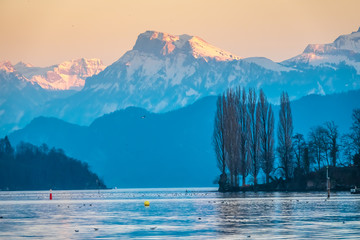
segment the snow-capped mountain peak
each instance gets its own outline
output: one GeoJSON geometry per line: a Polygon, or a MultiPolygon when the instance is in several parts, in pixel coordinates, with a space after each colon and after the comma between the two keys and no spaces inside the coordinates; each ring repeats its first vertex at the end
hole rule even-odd
{"type": "Polygon", "coordinates": [[[23,62],[24,61],[21,61],[14,65],[15,68],[22,68],[20,67],[27,68],[34,67],[32,64],[23,62]]]}
{"type": "Polygon", "coordinates": [[[205,60],[214,59],[218,61],[223,61],[236,60],[240,59],[240,57],[216,47],[208,43],[202,39],[198,37],[185,34],[181,35],[173,35],[166,33],[154,31],[147,31],[139,35],[134,47],[133,50],[137,50],[141,52],[150,53],[164,56],[179,53],[190,54],[196,58],[204,58],[205,60]]]}
{"type": "Polygon", "coordinates": [[[6,60],[4,61],[0,61],[0,70],[2,70],[6,72],[13,72],[15,71],[14,67],[11,63],[10,61],[6,60]]]}
{"type": "Polygon", "coordinates": [[[281,63],[287,66],[295,67],[302,66],[302,67],[317,66],[336,68],[341,64],[345,64],[352,67],[360,74],[360,27],[357,32],[353,32],[349,34],[339,36],[333,43],[325,44],[309,44],[305,49],[303,53],[281,63]]]}
{"type": "Polygon", "coordinates": [[[60,74],[72,75],[76,75],[84,79],[98,73],[103,70],[104,70],[105,66],[103,64],[101,60],[94,58],[90,59],[80,58],[82,59],[78,59],[67,61],[66,61],[58,65],[57,69],[60,74]]]}
{"type": "Polygon", "coordinates": [[[208,43],[202,39],[198,37],[192,37],[189,41],[190,44],[193,50],[193,56],[197,58],[201,57],[204,58],[212,58],[217,60],[218,61],[238,60],[242,58],[233,54],[229,52],[223,50],[208,43]]]}
{"type": "Polygon", "coordinates": [[[77,59],[44,68],[34,67],[25,63],[20,63],[13,66],[8,62],[1,62],[0,69],[7,69],[0,71],[0,78],[5,84],[0,85],[0,96],[8,96],[13,99],[11,105],[0,105],[0,114],[8,111],[8,123],[1,117],[0,126],[12,123],[24,123],[34,115],[40,113],[47,116],[54,116],[70,122],[84,125],[89,124],[96,118],[104,114],[131,106],[141,107],[153,112],[165,112],[186,106],[206,96],[219,94],[229,88],[240,86],[247,88],[263,89],[272,103],[278,102],[278,97],[284,89],[292,99],[313,93],[326,94],[360,88],[360,55],[358,45],[360,31],[341,36],[329,44],[309,44],[303,53],[284,62],[276,63],[267,58],[257,57],[243,59],[208,43],[199,37],[187,35],[175,35],[152,31],[148,31],[139,35],[133,49],[128,51],[115,62],[106,68],[99,59],[77,59]],[[82,89],[76,93],[65,91],[54,92],[45,91],[41,88],[52,89],[82,89]],[[24,96],[21,103],[30,105],[26,108],[19,104],[19,97],[24,96]],[[17,120],[27,113],[32,113],[24,120],[17,120]],[[56,101],[46,101],[55,99],[56,95],[60,95],[56,101]],[[22,92],[29,92],[26,96],[22,92]],[[33,93],[39,97],[32,97],[33,93]]]}
{"type": "Polygon", "coordinates": [[[347,35],[342,35],[337,38],[334,42],[333,45],[338,49],[350,50],[356,52],[356,53],[360,53],[360,27],[359,30],[356,32],[352,32],[351,34],[347,35]]]}
{"type": "Polygon", "coordinates": [[[17,70],[16,71],[24,75],[30,82],[39,84],[42,88],[52,90],[81,90],[85,83],[86,78],[97,74],[105,69],[105,65],[100,60],[95,58],[91,59],[80,58],[74,60],[66,61],[60,64],[47,67],[35,67],[30,64],[20,62],[13,67],[17,70]]]}

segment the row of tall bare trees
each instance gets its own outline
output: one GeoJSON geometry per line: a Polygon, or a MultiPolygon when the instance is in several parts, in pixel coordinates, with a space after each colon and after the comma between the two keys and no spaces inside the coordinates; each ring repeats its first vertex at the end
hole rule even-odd
{"type": "Polygon", "coordinates": [[[343,158],[349,158],[348,166],[351,162],[360,167],[360,109],[355,109],[353,113],[353,123],[350,134],[343,135],[340,145],[338,126],[332,121],[325,122],[323,125],[312,128],[308,135],[308,142],[303,135],[299,133],[293,134],[293,122],[289,97],[287,93],[283,92],[280,99],[279,119],[277,129],[277,151],[278,163],[274,169],[275,154],[274,149],[274,116],[272,108],[261,89],[258,97],[254,89],[246,90],[239,88],[228,90],[218,97],[213,136],[213,142],[219,168],[221,172],[219,183],[219,190],[225,192],[227,188],[236,189],[239,185],[239,177],[242,176],[242,185],[246,185],[246,177],[250,174],[253,178],[253,183],[257,186],[259,170],[262,169],[266,177],[266,183],[270,183],[271,173],[277,175],[279,169],[282,176],[287,180],[300,175],[307,175],[311,170],[315,171],[319,170],[324,166],[338,166],[344,164],[339,162],[340,149],[343,149],[343,158]]]}
{"type": "Polygon", "coordinates": [[[235,89],[229,89],[224,93],[218,97],[213,137],[213,143],[218,162],[219,169],[222,171],[219,182],[220,190],[225,190],[228,181],[231,188],[235,188],[239,186],[239,175],[242,175],[242,185],[245,185],[248,174],[252,175],[254,179],[254,184],[257,184],[257,177],[261,166],[266,176],[266,182],[269,183],[270,174],[273,169],[274,161],[274,116],[272,108],[262,90],[261,90],[258,98],[254,89],[250,89],[247,93],[245,89],[237,88],[235,89]],[[230,175],[228,180],[227,171],[230,175]]]}

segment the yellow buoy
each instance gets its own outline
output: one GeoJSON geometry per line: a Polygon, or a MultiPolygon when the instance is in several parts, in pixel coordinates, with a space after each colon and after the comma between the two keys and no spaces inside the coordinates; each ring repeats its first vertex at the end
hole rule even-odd
{"type": "Polygon", "coordinates": [[[148,207],[149,205],[150,207],[150,202],[149,201],[145,201],[144,204],[144,206],[148,207]]]}

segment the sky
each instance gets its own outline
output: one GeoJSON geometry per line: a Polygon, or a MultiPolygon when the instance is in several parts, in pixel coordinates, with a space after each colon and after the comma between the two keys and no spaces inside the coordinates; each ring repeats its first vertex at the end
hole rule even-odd
{"type": "Polygon", "coordinates": [[[301,53],[309,43],[331,43],[340,35],[357,31],[360,26],[360,1],[356,0],[206,0],[54,0],[0,0],[0,60],[9,60],[14,64],[21,61],[38,66],[48,66],[72,59],[84,58],[100,58],[107,66],[120,58],[125,52],[132,49],[139,34],[148,30],[159,31],[177,35],[186,34],[198,36],[210,43],[241,57],[266,57],[278,62],[285,60],[301,53]]]}

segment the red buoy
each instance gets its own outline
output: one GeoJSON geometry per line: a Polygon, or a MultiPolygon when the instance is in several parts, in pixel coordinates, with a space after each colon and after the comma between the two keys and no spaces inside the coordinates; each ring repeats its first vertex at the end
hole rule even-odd
{"type": "Polygon", "coordinates": [[[50,195],[49,199],[52,200],[52,191],[51,193],[52,190],[50,188],[50,195]]]}

